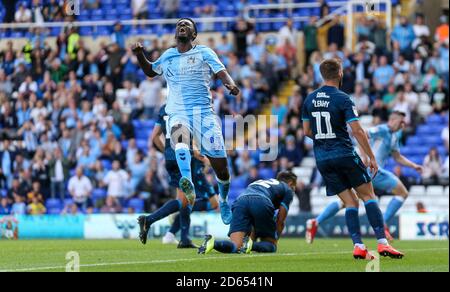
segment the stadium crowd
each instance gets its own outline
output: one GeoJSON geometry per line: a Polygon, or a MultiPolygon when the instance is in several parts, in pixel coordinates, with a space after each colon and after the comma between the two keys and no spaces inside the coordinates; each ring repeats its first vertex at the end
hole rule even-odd
{"type": "MultiPolygon", "coordinates": [[[[71,198],[62,213],[92,212],[101,213],[135,212],[129,203],[134,197],[145,201],[145,211],[152,211],[173,196],[168,184],[162,153],[157,152],[149,140],[144,146],[139,141],[133,121],[154,121],[164,100],[165,84],[162,78],[147,79],[138,67],[136,58],[126,46],[121,24],[116,23],[109,44],[103,43],[97,51],[89,51],[75,27],[69,27],[56,39],[56,49],[52,49],[41,30],[35,30],[25,47],[18,47],[11,39],[6,49],[0,52],[0,214],[43,214],[47,212],[46,202],[49,198],[65,200],[71,198]],[[95,190],[102,190],[106,196],[92,198],[95,190]]],[[[342,58],[345,73],[342,89],[351,95],[360,114],[373,116],[373,125],[386,121],[390,111],[399,110],[406,113],[408,124],[406,136],[415,133],[417,127],[429,114],[439,114],[448,119],[449,48],[448,21],[445,16],[440,17],[441,24],[433,33],[424,23],[424,17],[418,13],[413,20],[401,16],[391,35],[391,42],[386,42],[387,32],[383,24],[375,18],[360,17],[355,30],[358,39],[354,52],[344,48],[344,28],[339,16],[330,21],[327,41],[328,49],[320,52],[315,17],[303,28],[304,38],[305,67],[300,69],[297,55],[299,34],[290,20],[274,36],[264,38],[253,24],[241,19],[236,22],[231,34],[224,34],[218,42],[211,38],[206,45],[214,49],[242,90],[237,97],[230,96],[217,80],[212,83],[213,108],[219,116],[256,114],[266,105],[276,117],[279,125],[268,130],[272,134],[278,135],[279,149],[278,159],[272,162],[259,161],[258,151],[232,150],[228,151],[233,177],[243,177],[249,183],[265,176],[261,174],[262,168],[270,173],[299,166],[304,158],[312,155],[312,142],[303,133],[300,118],[301,108],[304,98],[322,83],[318,65],[324,58],[342,58]],[[287,104],[283,104],[277,94],[287,80],[295,80],[295,86],[287,104]]],[[[448,125],[441,135],[447,150],[447,157],[441,157],[433,148],[423,161],[426,170],[420,180],[412,183],[442,178],[448,182],[448,125]]],[[[301,211],[311,211],[308,198],[311,188],[321,184],[320,175],[315,174],[310,184],[300,183],[298,193],[301,211]]],[[[171,44],[156,38],[150,42],[145,41],[148,57],[155,61],[171,44]]],[[[167,13],[177,13],[171,9],[167,3],[167,13]]],[[[212,7],[198,12],[207,14],[212,7]]],[[[95,6],[98,1],[86,1],[95,6]]],[[[49,15],[59,15],[56,10],[49,15]]],[[[216,181],[209,175],[210,182],[216,181]]]]}

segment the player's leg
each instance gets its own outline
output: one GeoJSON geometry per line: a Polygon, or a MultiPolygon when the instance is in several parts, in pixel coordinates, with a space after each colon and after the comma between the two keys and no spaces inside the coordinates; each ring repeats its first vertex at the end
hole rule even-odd
{"type": "Polygon", "coordinates": [[[261,240],[257,242],[253,242],[252,248],[251,250],[256,252],[263,253],[275,253],[277,250],[277,240],[273,238],[269,237],[265,238],[261,238],[261,240]]]}
{"type": "Polygon", "coordinates": [[[250,238],[246,238],[243,246],[241,249],[241,253],[250,253],[250,251],[263,252],[275,252],[277,244],[277,230],[276,221],[274,220],[275,212],[273,205],[266,198],[260,197],[256,197],[252,202],[249,208],[253,224],[253,230],[251,237],[256,240],[254,241],[250,238]],[[256,242],[256,241],[259,237],[262,241],[256,242]]]}
{"type": "Polygon", "coordinates": [[[326,207],[316,218],[308,219],[306,223],[306,231],[305,235],[306,241],[307,243],[312,244],[315,238],[319,225],[328,220],[334,217],[340,210],[344,208],[344,203],[340,200],[335,200],[327,205],[326,207]]]}
{"type": "Polygon", "coordinates": [[[230,224],[232,213],[227,201],[228,195],[230,188],[230,175],[224,141],[221,129],[220,122],[214,114],[202,116],[202,123],[201,132],[195,131],[196,141],[200,148],[203,155],[207,156],[216,175],[219,191],[220,200],[219,203],[221,210],[221,216],[223,221],[226,225],[230,224]]]}
{"type": "Polygon", "coordinates": [[[178,211],[187,205],[187,201],[184,195],[179,194],[177,199],[171,200],[167,202],[159,209],[153,213],[147,216],[142,215],[138,217],[138,222],[140,227],[140,231],[139,235],[140,241],[144,244],[146,244],[148,233],[152,224],[178,211]]]}
{"type": "Polygon", "coordinates": [[[239,197],[233,205],[233,213],[232,220],[230,224],[230,229],[228,234],[231,240],[216,241],[212,235],[206,235],[205,240],[200,247],[198,251],[199,254],[204,254],[208,253],[214,249],[220,252],[227,253],[237,253],[241,247],[244,243],[244,238],[248,238],[248,236],[252,230],[252,224],[251,215],[249,211],[249,206],[251,203],[249,197],[239,197]]]}
{"type": "Polygon", "coordinates": [[[226,158],[218,158],[208,157],[211,163],[211,165],[215,172],[218,185],[219,193],[219,203],[221,212],[221,216],[223,221],[226,225],[230,224],[231,220],[231,216],[232,216],[230,207],[227,200],[230,187],[230,176],[228,166],[228,162],[226,158]]]}
{"type": "Polygon", "coordinates": [[[195,193],[194,184],[192,183],[191,156],[191,137],[192,135],[189,127],[184,124],[175,122],[175,126],[171,126],[171,121],[169,118],[169,123],[171,134],[171,139],[172,147],[174,147],[177,164],[178,165],[181,176],[179,183],[179,187],[185,194],[190,204],[193,205],[195,198],[195,193]]]}
{"type": "Polygon", "coordinates": [[[404,254],[396,250],[390,246],[386,237],[385,233],[383,216],[374,193],[373,187],[371,182],[360,185],[361,186],[355,187],[355,189],[359,198],[364,201],[366,212],[369,222],[375,233],[377,239],[378,245],[378,251],[380,255],[385,256],[389,256],[392,258],[402,258],[404,254]]]}
{"type": "Polygon", "coordinates": [[[389,193],[393,194],[393,197],[389,203],[385,212],[384,216],[384,220],[386,224],[390,224],[389,223],[403,205],[409,194],[408,191],[404,185],[399,179],[393,177],[390,179],[392,182],[393,188],[390,188],[389,193]]]}
{"type": "Polygon", "coordinates": [[[385,233],[388,240],[392,242],[393,238],[389,231],[388,224],[399,210],[408,196],[408,192],[406,188],[403,184],[393,173],[383,169],[379,169],[377,175],[373,181],[373,185],[375,190],[380,190],[384,192],[393,196],[384,214],[385,229],[385,233]]]}

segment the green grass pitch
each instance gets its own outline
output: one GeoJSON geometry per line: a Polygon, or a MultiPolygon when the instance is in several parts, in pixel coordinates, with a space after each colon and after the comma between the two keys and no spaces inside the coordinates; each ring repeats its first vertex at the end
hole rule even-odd
{"type": "MultiPolygon", "coordinates": [[[[301,239],[281,239],[277,254],[261,254],[255,253],[248,255],[231,254],[227,255],[214,252],[207,255],[198,255],[194,249],[184,250],[176,249],[175,245],[162,245],[159,240],[151,240],[144,246],[136,240],[31,240],[9,241],[0,240],[0,271],[64,271],[67,263],[66,254],[70,251],[78,252],[80,259],[80,271],[84,272],[99,271],[155,271],[211,272],[220,271],[239,272],[304,271],[365,271],[367,262],[363,261],[357,261],[352,258],[352,247],[349,239],[319,239],[312,245],[308,245],[301,239]]],[[[381,258],[379,266],[381,271],[449,271],[449,241],[395,241],[395,247],[405,252],[407,256],[401,260],[381,258]]],[[[366,243],[372,251],[376,245],[374,240],[370,240],[366,243]]],[[[195,240],[198,244],[201,240],[195,240]]]]}

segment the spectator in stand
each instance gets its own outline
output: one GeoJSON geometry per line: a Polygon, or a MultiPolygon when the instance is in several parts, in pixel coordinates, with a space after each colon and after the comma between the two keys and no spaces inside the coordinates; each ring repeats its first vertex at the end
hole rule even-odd
{"type": "Polygon", "coordinates": [[[303,33],[304,31],[305,47],[305,70],[307,65],[309,65],[311,54],[319,49],[318,45],[317,36],[317,25],[316,27],[317,17],[315,16],[311,16],[309,20],[309,22],[304,28],[303,33]]]}
{"type": "Polygon", "coordinates": [[[0,197],[0,215],[10,215],[11,213],[11,206],[8,198],[6,197],[0,197]]]}
{"type": "Polygon", "coordinates": [[[245,56],[247,52],[247,37],[249,33],[253,30],[253,26],[248,22],[242,18],[241,18],[239,19],[238,19],[233,29],[234,36],[235,42],[235,52],[238,58],[241,59],[245,58],[245,56]]]}
{"type": "Polygon", "coordinates": [[[16,23],[28,23],[32,21],[32,15],[31,10],[27,8],[26,3],[27,2],[23,2],[19,4],[19,8],[18,9],[15,13],[14,19],[16,23]]]}
{"type": "Polygon", "coordinates": [[[441,133],[441,137],[445,146],[448,154],[449,150],[449,123],[447,120],[447,124],[445,128],[444,127],[441,133]]]}
{"type": "Polygon", "coordinates": [[[158,78],[148,78],[140,83],[139,88],[140,95],[142,96],[142,100],[144,109],[144,118],[149,119],[154,119],[158,112],[161,105],[162,85],[162,81],[158,78]]]}
{"type": "Polygon", "coordinates": [[[76,206],[81,210],[85,210],[89,214],[93,212],[93,203],[91,198],[91,194],[93,189],[92,184],[88,177],[84,175],[82,167],[77,167],[75,175],[69,180],[68,185],[68,190],[76,206]]]}
{"type": "Polygon", "coordinates": [[[100,211],[101,213],[112,214],[121,213],[122,209],[121,205],[120,204],[114,197],[108,196],[106,199],[105,204],[101,209],[100,211]]]}
{"type": "Polygon", "coordinates": [[[407,17],[401,15],[400,19],[400,23],[395,26],[392,32],[391,37],[392,42],[395,42],[399,44],[400,51],[407,56],[407,60],[412,57],[412,44],[416,37],[413,27],[409,22],[407,17]]]}
{"type": "Polygon", "coordinates": [[[83,0],[83,7],[86,9],[90,10],[94,9],[98,9],[100,6],[100,0],[83,0]]]}
{"type": "Polygon", "coordinates": [[[161,9],[161,7],[164,14],[164,18],[175,18],[178,16],[179,4],[180,6],[179,0],[161,0],[159,3],[159,9],[161,9]]]}
{"type": "Polygon", "coordinates": [[[449,39],[449,31],[448,18],[446,15],[442,15],[440,18],[440,23],[441,23],[436,29],[434,36],[435,40],[440,43],[444,42],[449,39]]]}
{"type": "Polygon", "coordinates": [[[354,102],[359,114],[363,114],[364,115],[369,113],[370,100],[368,95],[364,92],[364,88],[362,83],[357,83],[355,87],[354,92],[351,96],[354,102]]]}
{"type": "Polygon", "coordinates": [[[5,12],[3,20],[4,23],[10,23],[14,22],[15,18],[16,4],[18,1],[19,0],[2,0],[1,2],[5,10],[5,12]]]}
{"type": "Polygon", "coordinates": [[[288,169],[299,166],[303,158],[302,153],[299,148],[297,144],[294,136],[290,135],[286,137],[286,144],[281,150],[279,157],[284,158],[282,157],[287,158],[288,162],[289,161],[288,165],[288,169]]]}
{"type": "Polygon", "coordinates": [[[111,35],[111,41],[119,46],[120,49],[125,49],[125,35],[123,31],[123,27],[120,21],[117,21],[114,25],[114,30],[112,34],[111,35]]]}
{"type": "Polygon", "coordinates": [[[442,173],[442,163],[438,152],[436,148],[431,148],[429,152],[425,157],[423,163],[423,170],[422,177],[423,183],[428,184],[438,184],[438,179],[439,177],[442,173]]]}
{"type": "Polygon", "coordinates": [[[46,209],[41,200],[40,201],[37,197],[33,197],[31,200],[31,204],[30,202],[27,206],[27,213],[30,215],[42,215],[46,213],[46,209]]]}
{"type": "Polygon", "coordinates": [[[104,179],[104,183],[107,187],[107,193],[108,197],[112,197],[115,201],[119,202],[123,202],[126,197],[130,195],[127,191],[129,182],[129,174],[125,170],[121,169],[120,161],[114,160],[112,164],[112,168],[106,175],[104,179]]]}
{"type": "Polygon", "coordinates": [[[424,203],[419,201],[416,205],[417,213],[424,214],[424,213],[428,213],[428,212],[424,204],[422,204],[424,203]]]}
{"type": "Polygon", "coordinates": [[[331,26],[328,31],[328,35],[327,40],[328,46],[334,43],[337,45],[338,49],[340,49],[344,47],[344,27],[341,22],[340,17],[339,15],[336,15],[331,26]]]}
{"type": "Polygon", "coordinates": [[[148,13],[147,0],[132,0],[131,2],[131,6],[133,15],[133,19],[138,20],[143,19],[147,19],[148,17],[148,13]]]}
{"type": "Polygon", "coordinates": [[[388,64],[388,60],[386,56],[380,56],[379,61],[379,66],[374,70],[373,75],[373,83],[377,91],[382,92],[387,88],[388,84],[390,84],[393,80],[395,72],[392,66],[388,64]]]}
{"type": "Polygon", "coordinates": [[[421,39],[422,37],[429,38],[430,36],[430,32],[429,28],[425,23],[424,15],[420,13],[418,13],[417,15],[416,13],[415,23],[413,26],[414,33],[416,38],[411,46],[415,48],[421,43],[421,39]]]}
{"type": "Polygon", "coordinates": [[[293,24],[294,24],[292,19],[288,19],[285,25],[279,29],[277,37],[277,47],[281,47],[286,45],[286,40],[288,40],[288,44],[291,46],[296,47],[297,45],[297,35],[298,33],[296,28],[294,28],[293,24]]]}
{"type": "MultiPolygon", "coordinates": [[[[203,18],[209,18],[214,17],[216,12],[216,8],[215,6],[211,4],[207,4],[202,7],[196,7],[195,9],[195,13],[198,17],[203,18]]],[[[202,31],[206,32],[213,31],[214,29],[214,22],[206,22],[202,24],[202,31]]]]}
{"type": "Polygon", "coordinates": [[[64,157],[59,147],[57,147],[54,152],[54,156],[52,158],[49,162],[49,169],[51,181],[51,197],[54,198],[59,197],[62,201],[65,197],[65,185],[69,178],[69,171],[71,164],[67,157],[64,157]]]}

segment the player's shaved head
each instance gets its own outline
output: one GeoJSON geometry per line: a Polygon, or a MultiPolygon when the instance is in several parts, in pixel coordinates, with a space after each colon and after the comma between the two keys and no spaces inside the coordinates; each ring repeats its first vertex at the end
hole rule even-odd
{"type": "Polygon", "coordinates": [[[338,59],[325,59],[320,65],[320,72],[322,76],[322,78],[326,81],[340,81],[342,77],[342,64],[340,60],[338,59]]]}

